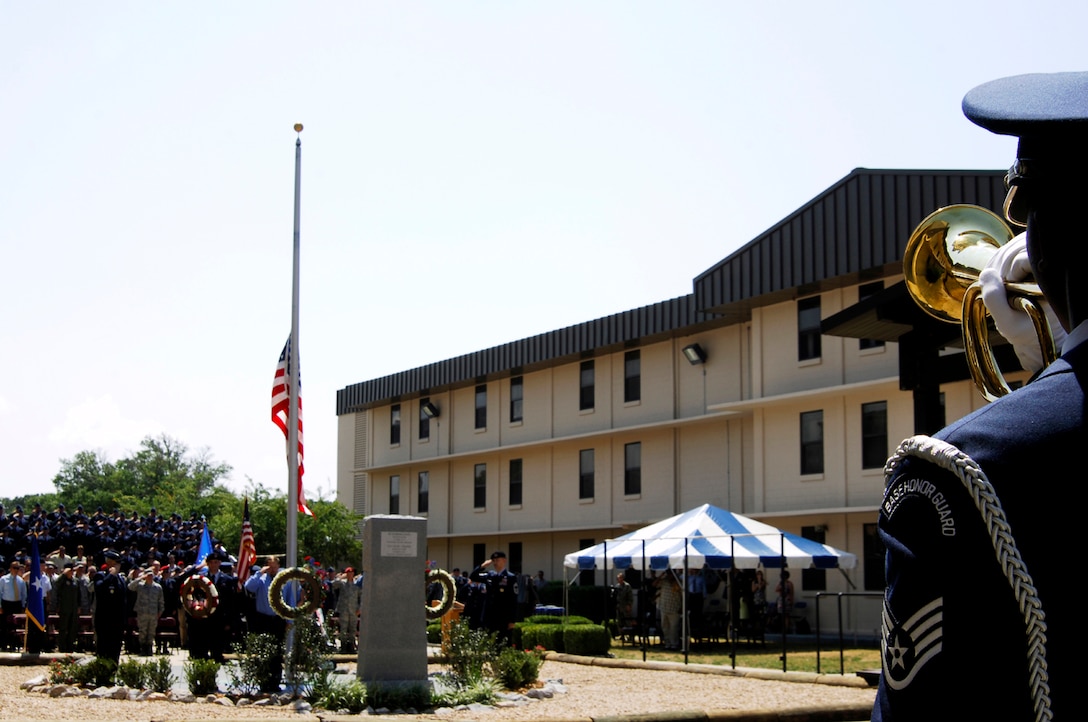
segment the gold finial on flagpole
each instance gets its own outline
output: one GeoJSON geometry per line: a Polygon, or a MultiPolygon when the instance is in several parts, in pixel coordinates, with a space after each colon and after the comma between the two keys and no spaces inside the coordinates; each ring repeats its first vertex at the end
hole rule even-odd
{"type": "Polygon", "coordinates": [[[298,133],[300,133],[303,129],[303,125],[300,123],[296,123],[294,126],[294,130],[298,133]]]}

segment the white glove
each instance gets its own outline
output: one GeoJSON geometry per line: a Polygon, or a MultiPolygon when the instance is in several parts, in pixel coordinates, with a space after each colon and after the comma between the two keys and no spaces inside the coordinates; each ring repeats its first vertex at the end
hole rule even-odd
{"type": "MultiPolygon", "coordinates": [[[[1026,249],[1026,233],[1021,233],[999,249],[980,273],[979,278],[983,302],[992,317],[999,332],[1011,343],[1023,368],[1033,374],[1043,368],[1043,358],[1034,326],[1026,313],[1009,305],[1005,283],[1032,282],[1033,276],[1026,249]]],[[[1037,299],[1049,322],[1056,346],[1059,351],[1066,335],[1048,303],[1042,299],[1037,299]]]]}

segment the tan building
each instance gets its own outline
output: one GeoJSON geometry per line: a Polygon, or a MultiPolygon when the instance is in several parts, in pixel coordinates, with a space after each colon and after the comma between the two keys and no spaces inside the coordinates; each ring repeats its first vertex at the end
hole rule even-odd
{"type": "MultiPolygon", "coordinates": [[[[860,168],[693,281],[694,293],[339,390],[338,499],[361,514],[414,514],[428,518],[428,556],[447,568],[471,569],[497,547],[506,551],[513,571],[564,578],[563,555],[707,502],[857,554],[857,569],[793,573],[798,599],[809,602],[806,613],[813,622],[817,592],[843,593],[844,628],[872,635],[880,627],[880,599],[871,593],[883,590],[883,549],[875,530],[886,458],[900,440],[920,430],[918,405],[943,397],[943,415],[950,421],[985,403],[967,378],[954,325],[928,323],[902,290],[902,254],[913,227],[938,206],[964,202],[999,208],[1003,195],[1002,174],[994,171],[873,171],[860,168]],[[923,327],[952,340],[920,341],[910,335],[923,327]],[[918,367],[940,369],[919,380],[918,367]]],[[[837,626],[836,598],[820,601],[822,624],[837,626]]]]}

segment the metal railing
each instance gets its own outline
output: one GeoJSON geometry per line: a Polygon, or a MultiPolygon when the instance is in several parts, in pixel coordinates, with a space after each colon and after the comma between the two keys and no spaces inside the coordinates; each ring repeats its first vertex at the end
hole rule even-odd
{"type": "Polygon", "coordinates": [[[821,600],[826,597],[833,597],[837,602],[838,636],[839,646],[840,674],[844,674],[844,651],[845,643],[843,631],[843,598],[850,597],[875,598],[883,599],[883,592],[819,592],[815,594],[816,664],[816,672],[821,673],[821,627],[820,618],[821,600]]]}

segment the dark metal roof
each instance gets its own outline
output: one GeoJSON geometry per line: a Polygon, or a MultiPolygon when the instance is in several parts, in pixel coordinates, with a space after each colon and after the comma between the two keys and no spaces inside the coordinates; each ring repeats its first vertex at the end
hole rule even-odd
{"type": "Polygon", "coordinates": [[[699,312],[694,305],[694,295],[684,296],[542,334],[376,379],[351,385],[337,392],[337,415],[351,413],[393,400],[430,394],[456,386],[479,383],[489,379],[519,374],[574,359],[593,356],[664,339],[680,333],[692,333],[704,326],[719,325],[713,318],[699,312]]]}
{"type": "MultiPolygon", "coordinates": [[[[343,415],[404,398],[412,398],[606,353],[749,319],[752,308],[900,272],[905,244],[915,226],[935,209],[953,203],[975,203],[998,211],[1004,196],[1003,171],[942,171],[857,169],[769,230],[694,279],[694,293],[346,387],[337,392],[337,415],[343,415]]],[[[874,317],[863,321],[877,323],[861,337],[893,340],[906,330],[874,317]]],[[[823,332],[850,336],[837,326],[823,332]]],[[[902,311],[916,317],[923,312],[915,308],[902,311]]]]}
{"type": "Polygon", "coordinates": [[[872,170],[859,168],[742,248],[694,279],[694,292],[698,309],[719,314],[732,323],[749,319],[752,308],[900,272],[906,243],[916,225],[938,208],[955,203],[976,204],[1000,212],[1005,193],[1003,171],[872,170]]]}

